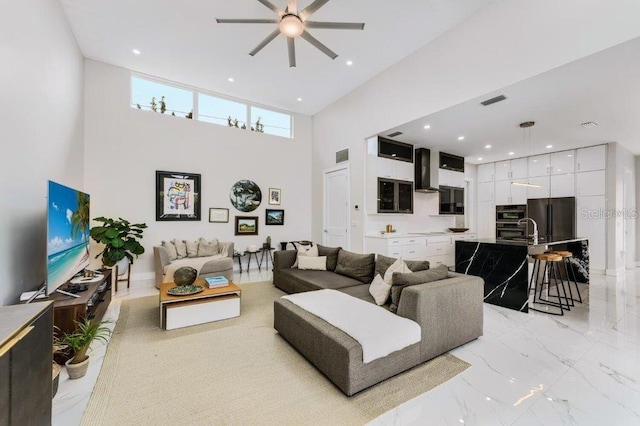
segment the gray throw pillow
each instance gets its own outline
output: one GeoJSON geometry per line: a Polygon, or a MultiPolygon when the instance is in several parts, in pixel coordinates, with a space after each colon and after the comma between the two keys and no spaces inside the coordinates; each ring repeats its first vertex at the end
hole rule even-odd
{"type": "MultiPolygon", "coordinates": [[[[379,274],[383,276],[388,268],[398,259],[378,254],[376,260],[375,275],[379,274]]],[[[406,260],[403,259],[404,261],[412,272],[415,272],[429,269],[429,262],[425,260],[424,261],[406,260]]]]}
{"type": "Polygon", "coordinates": [[[431,269],[408,273],[394,273],[392,277],[391,300],[390,311],[396,312],[403,289],[408,286],[417,285],[444,279],[448,278],[448,268],[444,265],[439,265],[439,266],[431,269]]]}
{"type": "Polygon", "coordinates": [[[187,249],[187,257],[189,258],[193,258],[198,257],[198,245],[199,245],[198,241],[189,241],[185,240],[185,242],[187,249]]]}
{"type": "Polygon", "coordinates": [[[373,280],[375,265],[375,254],[358,254],[341,249],[338,254],[337,263],[335,270],[336,273],[355,279],[363,283],[369,283],[373,280]]]}
{"type": "Polygon", "coordinates": [[[339,247],[335,248],[331,247],[327,247],[317,244],[319,256],[327,256],[327,262],[326,269],[329,271],[335,271],[337,265],[338,255],[341,248],[339,247]]]}
{"type": "Polygon", "coordinates": [[[219,254],[219,248],[217,239],[212,240],[211,242],[207,242],[204,238],[200,238],[198,244],[198,257],[204,257],[211,256],[219,254]]]}
{"type": "Polygon", "coordinates": [[[183,240],[182,240],[175,239],[171,241],[174,243],[177,253],[177,259],[187,258],[187,249],[185,241],[183,240]]]}

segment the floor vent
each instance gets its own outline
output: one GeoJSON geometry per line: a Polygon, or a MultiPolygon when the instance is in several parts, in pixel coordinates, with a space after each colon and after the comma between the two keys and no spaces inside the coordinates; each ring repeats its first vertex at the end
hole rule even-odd
{"type": "Polygon", "coordinates": [[[350,149],[346,148],[344,149],[336,152],[336,164],[337,164],[348,161],[349,159],[349,150],[350,149]]]}
{"type": "Polygon", "coordinates": [[[487,106],[504,100],[507,99],[504,95],[500,95],[498,96],[481,102],[482,105],[487,106]]]}
{"type": "Polygon", "coordinates": [[[395,137],[403,134],[403,132],[397,131],[387,135],[389,137],[395,137]]]}

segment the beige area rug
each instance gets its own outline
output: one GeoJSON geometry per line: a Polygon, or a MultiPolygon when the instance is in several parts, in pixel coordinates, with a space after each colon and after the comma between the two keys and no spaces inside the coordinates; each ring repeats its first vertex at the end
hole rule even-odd
{"type": "Polygon", "coordinates": [[[240,285],[242,292],[241,316],[234,319],[169,331],[159,329],[158,297],[150,297],[128,300],[123,303],[119,319],[108,347],[100,374],[82,421],[83,425],[144,425],[281,424],[363,424],[374,419],[385,412],[441,384],[468,368],[469,364],[448,353],[348,398],[273,330],[273,300],[284,294],[267,282],[240,285]]]}

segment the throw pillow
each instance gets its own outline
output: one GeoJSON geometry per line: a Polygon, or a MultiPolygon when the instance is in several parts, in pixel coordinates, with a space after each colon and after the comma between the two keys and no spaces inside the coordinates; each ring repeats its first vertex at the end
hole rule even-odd
{"type": "Polygon", "coordinates": [[[185,243],[187,248],[187,257],[189,258],[193,258],[198,257],[198,241],[186,241],[185,239],[185,243]]]}
{"type": "Polygon", "coordinates": [[[172,261],[176,260],[178,256],[177,253],[175,245],[170,241],[169,242],[163,241],[162,241],[160,246],[164,247],[167,252],[170,261],[172,261]]]}
{"type": "MultiPolygon", "coordinates": [[[[375,274],[379,274],[383,276],[388,268],[398,259],[378,254],[376,259],[375,274]]],[[[429,269],[429,262],[425,260],[426,261],[415,261],[407,260],[405,262],[410,270],[414,272],[425,270],[429,269]]]]}
{"type": "Polygon", "coordinates": [[[217,255],[219,252],[218,242],[215,239],[211,242],[207,242],[204,238],[200,238],[198,244],[198,257],[203,257],[217,255]]]}
{"type": "Polygon", "coordinates": [[[335,271],[338,274],[353,278],[363,283],[370,283],[374,277],[375,261],[375,254],[358,254],[341,249],[338,254],[337,265],[335,271]]]}
{"type": "Polygon", "coordinates": [[[381,275],[377,274],[374,278],[369,287],[369,292],[374,299],[376,304],[380,306],[385,304],[389,296],[391,289],[391,285],[385,282],[381,275]]]}
{"type": "Polygon", "coordinates": [[[317,257],[319,256],[318,249],[318,245],[310,246],[304,245],[306,246],[301,246],[297,248],[297,257],[296,261],[293,265],[292,268],[298,268],[298,259],[305,256],[312,257],[317,257]]]}
{"type": "Polygon", "coordinates": [[[331,271],[335,271],[337,263],[338,254],[341,249],[340,247],[335,248],[331,247],[327,247],[317,244],[319,256],[327,256],[327,270],[331,271]]]}
{"type": "Polygon", "coordinates": [[[298,269],[303,270],[327,270],[327,257],[325,256],[314,257],[308,256],[302,256],[297,260],[299,261],[298,265],[298,269]]]}
{"type": "Polygon", "coordinates": [[[174,239],[172,241],[175,246],[177,254],[177,259],[187,258],[187,249],[185,241],[183,240],[174,239]]]}
{"type": "Polygon", "coordinates": [[[391,305],[390,309],[392,312],[396,312],[403,289],[408,286],[422,284],[439,280],[446,279],[448,276],[448,268],[444,265],[437,266],[439,267],[412,273],[394,273],[392,277],[391,300],[391,305]]]}
{"type": "Polygon", "coordinates": [[[229,250],[231,246],[232,243],[230,242],[219,242],[221,256],[226,257],[230,257],[229,250]]]}
{"type": "Polygon", "coordinates": [[[386,271],[383,277],[384,281],[390,286],[392,285],[392,278],[394,273],[408,273],[412,272],[408,267],[406,263],[401,259],[403,258],[398,258],[386,271]]]}

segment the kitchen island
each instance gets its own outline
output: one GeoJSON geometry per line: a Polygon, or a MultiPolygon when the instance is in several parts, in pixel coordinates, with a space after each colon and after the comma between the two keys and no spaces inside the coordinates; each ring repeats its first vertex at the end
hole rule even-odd
{"type": "Polygon", "coordinates": [[[573,253],[571,264],[576,276],[577,281],[588,283],[589,271],[589,259],[588,240],[584,238],[573,238],[551,237],[534,245],[531,241],[521,241],[486,239],[481,239],[469,241],[462,240],[455,243],[455,272],[478,276],[485,280],[484,301],[493,304],[524,312],[528,312],[529,255],[544,252],[548,250],[567,250],[573,253]]]}

